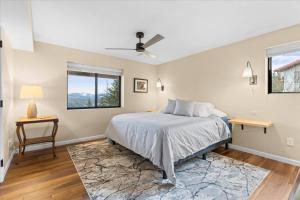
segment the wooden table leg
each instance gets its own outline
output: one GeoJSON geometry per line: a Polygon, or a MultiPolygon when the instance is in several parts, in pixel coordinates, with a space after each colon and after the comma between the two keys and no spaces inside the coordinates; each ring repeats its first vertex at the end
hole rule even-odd
{"type": "Polygon", "coordinates": [[[55,148],[55,138],[57,131],[58,127],[58,123],[56,122],[55,122],[54,123],[52,134],[52,148],[53,156],[56,157],[55,148]]]}
{"type": "Polygon", "coordinates": [[[23,136],[23,146],[22,155],[24,155],[25,151],[26,144],[25,146],[26,139],[26,135],[25,132],[24,125],[22,125],[21,128],[23,136]]]}
{"type": "Polygon", "coordinates": [[[16,131],[19,142],[19,153],[18,160],[20,160],[22,156],[22,146],[23,142],[20,134],[20,130],[21,126],[17,126],[17,127],[16,131]]]}
{"type": "Polygon", "coordinates": [[[55,148],[55,141],[53,140],[52,148],[53,156],[54,157],[56,157],[55,148]]]}

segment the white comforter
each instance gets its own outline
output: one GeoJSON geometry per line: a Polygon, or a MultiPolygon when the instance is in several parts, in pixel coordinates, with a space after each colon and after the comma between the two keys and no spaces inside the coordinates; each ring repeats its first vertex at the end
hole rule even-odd
{"type": "Polygon", "coordinates": [[[157,166],[166,171],[168,179],[174,184],[176,183],[176,179],[174,171],[174,162],[184,158],[213,144],[222,140],[227,139],[230,135],[230,131],[225,123],[221,118],[212,116],[207,118],[197,117],[189,117],[158,113],[148,112],[146,113],[137,113],[121,114],[113,117],[106,131],[106,136],[123,146],[152,161],[157,166]]]}

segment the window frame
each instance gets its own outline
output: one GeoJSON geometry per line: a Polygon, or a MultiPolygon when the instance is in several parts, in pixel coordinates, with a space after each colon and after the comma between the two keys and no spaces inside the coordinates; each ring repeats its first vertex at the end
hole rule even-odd
{"type": "Polygon", "coordinates": [[[298,92],[272,92],[272,57],[268,57],[268,94],[296,94],[298,93],[299,95],[300,91],[298,92]]]}
{"type": "Polygon", "coordinates": [[[67,70],[67,110],[71,110],[86,109],[112,108],[120,108],[121,106],[121,98],[122,100],[121,94],[122,87],[121,79],[122,81],[121,76],[105,74],[96,73],[86,72],[77,71],[71,70],[67,70]],[[94,77],[95,81],[95,92],[94,105],[96,106],[88,107],[70,107],[68,106],[69,98],[68,92],[69,86],[69,74],[82,75],[94,77]],[[112,76],[116,77],[119,81],[119,104],[116,106],[98,106],[98,77],[102,77],[100,76],[112,76]]]}

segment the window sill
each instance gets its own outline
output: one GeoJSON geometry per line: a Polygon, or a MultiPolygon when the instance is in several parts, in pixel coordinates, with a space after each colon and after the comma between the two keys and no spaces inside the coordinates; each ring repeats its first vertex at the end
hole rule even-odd
{"type": "Polygon", "coordinates": [[[112,106],[110,107],[84,107],[80,108],[82,107],[78,108],[67,108],[67,110],[76,110],[91,109],[99,109],[114,108],[121,108],[121,106],[112,106]]]}

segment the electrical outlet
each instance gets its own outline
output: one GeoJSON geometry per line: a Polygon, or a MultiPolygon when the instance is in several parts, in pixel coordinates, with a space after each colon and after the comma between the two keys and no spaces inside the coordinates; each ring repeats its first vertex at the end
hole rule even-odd
{"type": "Polygon", "coordinates": [[[8,144],[10,149],[11,148],[14,146],[14,141],[11,139],[10,139],[8,144]]]}
{"type": "Polygon", "coordinates": [[[288,146],[294,146],[294,138],[288,137],[287,136],[286,143],[288,146]]]}

